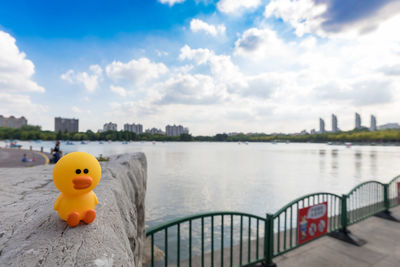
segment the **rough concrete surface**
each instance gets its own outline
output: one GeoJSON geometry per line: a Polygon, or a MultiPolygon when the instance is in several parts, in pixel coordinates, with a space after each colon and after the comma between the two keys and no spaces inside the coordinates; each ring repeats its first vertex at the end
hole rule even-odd
{"type": "Polygon", "coordinates": [[[97,216],[94,222],[88,225],[81,224],[74,228],[69,228],[65,222],[61,220],[53,209],[53,205],[59,193],[52,182],[52,174],[53,166],[40,166],[29,168],[6,168],[0,169],[0,266],[142,266],[142,255],[144,250],[145,232],[145,213],[144,206],[147,176],[147,165],[145,155],[140,153],[115,156],[111,157],[109,162],[102,163],[102,178],[99,184],[94,190],[100,202],[96,207],[97,216]]]}

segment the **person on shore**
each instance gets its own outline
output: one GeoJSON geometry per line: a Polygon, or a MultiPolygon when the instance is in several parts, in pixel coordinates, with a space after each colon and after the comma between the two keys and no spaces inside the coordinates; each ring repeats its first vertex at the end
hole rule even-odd
{"type": "Polygon", "coordinates": [[[27,155],[25,152],[22,159],[22,162],[32,162],[36,161],[36,159],[34,155],[32,159],[28,159],[27,156],[27,155]]]}
{"type": "Polygon", "coordinates": [[[60,149],[60,141],[58,140],[56,140],[56,143],[54,149],[53,148],[51,152],[52,156],[51,163],[57,163],[57,162],[62,156],[62,151],[60,149]]]}

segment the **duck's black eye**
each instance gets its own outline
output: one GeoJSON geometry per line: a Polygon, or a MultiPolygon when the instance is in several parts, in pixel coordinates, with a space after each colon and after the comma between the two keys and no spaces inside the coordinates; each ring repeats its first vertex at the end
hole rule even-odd
{"type": "Polygon", "coordinates": [[[76,169],[75,173],[76,171],[76,174],[80,174],[81,172],[81,170],[80,169],[76,169]]]}
{"type": "Polygon", "coordinates": [[[84,169],[83,173],[84,172],[86,174],[90,171],[88,169],[84,169]]]}

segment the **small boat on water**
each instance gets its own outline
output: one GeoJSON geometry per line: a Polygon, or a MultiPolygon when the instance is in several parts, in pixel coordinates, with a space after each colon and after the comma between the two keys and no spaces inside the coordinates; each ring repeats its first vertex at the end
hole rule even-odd
{"type": "Polygon", "coordinates": [[[10,143],[9,147],[12,148],[20,148],[23,146],[16,143],[18,142],[14,141],[10,143]]]}
{"type": "Polygon", "coordinates": [[[346,142],[345,145],[348,149],[349,148],[352,146],[352,143],[350,142],[346,142]]]}
{"type": "Polygon", "coordinates": [[[103,141],[99,141],[99,144],[103,144],[103,141]]]}
{"type": "Polygon", "coordinates": [[[74,145],[74,143],[68,140],[67,139],[66,145],[74,145]]]}
{"type": "Polygon", "coordinates": [[[128,144],[128,142],[127,141],[123,141],[122,144],[128,144]]]}
{"type": "Polygon", "coordinates": [[[86,141],[81,141],[81,144],[88,144],[88,142],[86,141]]]}

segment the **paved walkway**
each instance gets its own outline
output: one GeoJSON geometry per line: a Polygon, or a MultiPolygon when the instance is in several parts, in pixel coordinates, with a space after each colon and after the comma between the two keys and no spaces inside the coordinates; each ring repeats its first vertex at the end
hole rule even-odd
{"type": "Polygon", "coordinates": [[[37,151],[14,148],[0,148],[0,167],[29,167],[39,165],[48,164],[49,162],[50,155],[51,154],[37,151]],[[26,154],[28,159],[32,159],[35,158],[35,161],[26,162],[22,162],[23,154],[26,154]]]}
{"type": "MultiPolygon", "coordinates": [[[[274,259],[278,267],[294,266],[315,267],[325,266],[328,267],[346,266],[350,267],[363,266],[375,266],[396,267],[400,266],[400,223],[382,219],[377,217],[371,217],[363,221],[349,227],[349,230],[356,236],[368,242],[364,246],[358,247],[330,237],[326,236],[303,246],[274,259]]],[[[391,209],[392,213],[396,218],[400,219],[400,207],[391,209]]]]}

